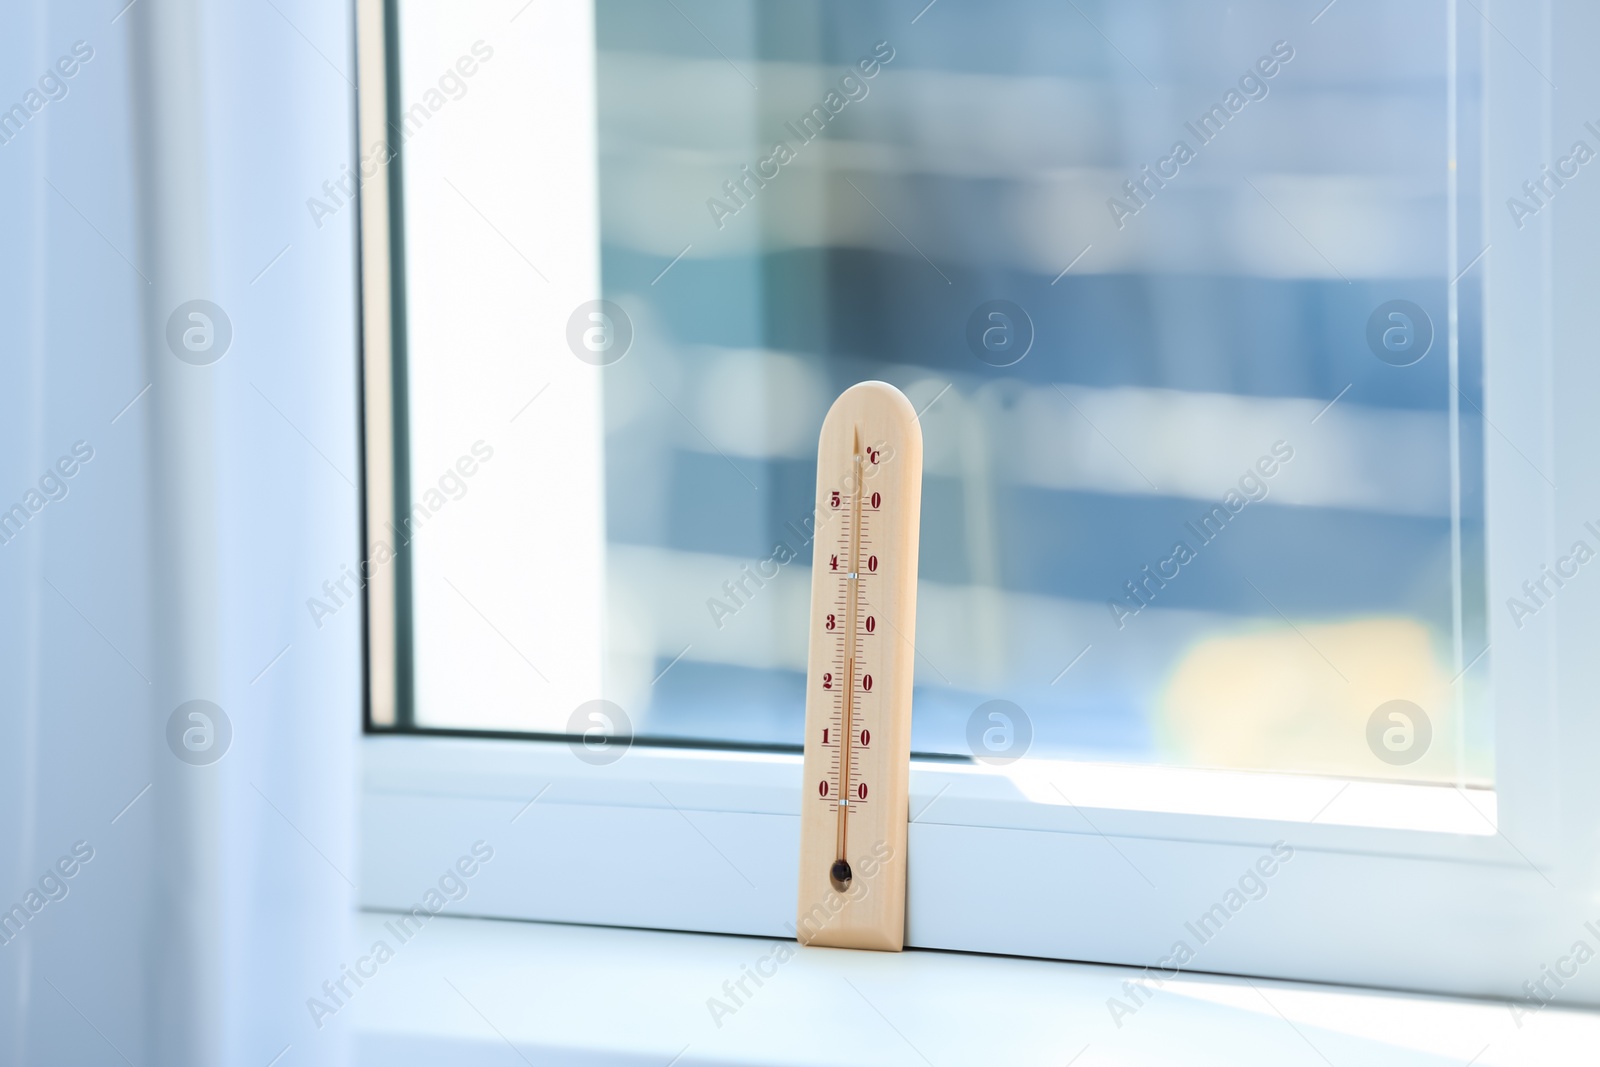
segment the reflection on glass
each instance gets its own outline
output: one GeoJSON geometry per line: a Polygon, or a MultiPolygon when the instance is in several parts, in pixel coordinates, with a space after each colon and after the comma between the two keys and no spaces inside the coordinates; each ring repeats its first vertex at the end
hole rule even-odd
{"type": "Polygon", "coordinates": [[[991,698],[1014,700],[1032,721],[1031,753],[1480,782],[1492,774],[1480,688],[1483,640],[1480,297],[1474,274],[1451,281],[1477,250],[1475,144],[1476,81],[1437,4],[1342,5],[1313,24],[1280,4],[1131,3],[936,5],[912,22],[904,5],[601,0],[596,13],[603,293],[633,316],[634,351],[604,377],[607,563],[606,684],[649,734],[798,743],[802,716],[813,450],[826,404],[849,383],[877,377],[900,385],[921,409],[927,446],[914,748],[965,754],[973,710],[991,698]],[[1405,729],[1376,711],[1398,699],[1421,710],[1406,751],[1405,729]]]}

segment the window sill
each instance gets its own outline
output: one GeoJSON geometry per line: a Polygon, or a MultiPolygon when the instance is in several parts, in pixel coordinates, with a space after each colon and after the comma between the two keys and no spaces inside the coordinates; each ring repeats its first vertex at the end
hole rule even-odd
{"type": "MultiPolygon", "coordinates": [[[[1494,792],[1277,776],[1070,765],[1010,768],[913,763],[906,943],[921,948],[1142,965],[1165,959],[1196,916],[1245,911],[1240,893],[1250,894],[1247,919],[1229,922],[1227,937],[1208,938],[1190,966],[1216,972],[1475,996],[1521,997],[1521,985],[1593,916],[1556,890],[1564,871],[1534,867],[1534,844],[1519,832],[1520,851],[1493,831],[1494,792]],[[1285,874],[1271,875],[1279,841],[1294,854],[1285,874]],[[1270,893],[1242,881],[1251,869],[1268,872],[1270,893]],[[1408,907],[1395,907],[1394,886],[1404,886],[1408,907]]],[[[489,918],[786,938],[795,914],[799,757],[636,747],[610,766],[589,766],[558,742],[373,736],[366,741],[360,903],[372,909],[404,909],[479,837],[504,855],[473,888],[469,913],[489,918]],[[556,856],[564,877],[549,877],[556,856]]],[[[1571,1002],[1600,1005],[1600,972],[1584,970],[1565,992],[1571,1002]]]]}
{"type": "MultiPolygon", "coordinates": [[[[1141,974],[1131,968],[928,951],[893,954],[800,948],[773,939],[442,917],[429,920],[351,1000],[361,1064],[401,1067],[448,1062],[459,1067],[501,1067],[526,1062],[554,1065],[750,1065],[758,1067],[1008,1064],[1184,1064],[1472,1063],[1477,1067],[1589,1063],[1600,1037],[1600,1014],[1553,1006],[1515,1021],[1505,1003],[1207,975],[1179,975],[1148,994],[1132,1012],[1113,1021],[1108,1000],[1134,1005],[1123,985],[1141,974]],[[771,975],[739,992],[735,983],[759,965],[771,975]],[[714,1019],[708,1001],[714,998],[732,1010],[714,1019]],[[780,944],[795,954],[781,963],[772,955],[780,944]]],[[[359,917],[360,942],[396,941],[384,925],[392,915],[368,912],[359,917]]]]}

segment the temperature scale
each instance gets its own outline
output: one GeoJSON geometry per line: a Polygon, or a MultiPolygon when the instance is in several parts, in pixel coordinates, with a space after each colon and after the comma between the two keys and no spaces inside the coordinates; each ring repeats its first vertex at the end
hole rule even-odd
{"type": "Polygon", "coordinates": [[[802,797],[797,938],[805,944],[898,951],[903,948],[914,625],[923,452],[918,415],[905,395],[889,384],[873,381],[852,386],[835,401],[824,420],[819,446],[802,797]]]}

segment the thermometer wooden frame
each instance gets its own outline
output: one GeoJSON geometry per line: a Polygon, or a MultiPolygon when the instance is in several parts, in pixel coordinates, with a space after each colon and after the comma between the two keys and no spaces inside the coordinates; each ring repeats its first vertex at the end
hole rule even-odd
{"type": "Polygon", "coordinates": [[[903,948],[911,711],[923,443],[917,413],[902,392],[883,382],[863,382],[845,391],[828,411],[820,436],[808,663],[797,938],[804,944],[897,951],[903,948]]]}

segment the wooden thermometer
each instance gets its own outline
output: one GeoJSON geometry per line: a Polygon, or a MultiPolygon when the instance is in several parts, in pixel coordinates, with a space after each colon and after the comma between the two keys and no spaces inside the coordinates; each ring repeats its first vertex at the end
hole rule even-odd
{"type": "Polygon", "coordinates": [[[804,944],[897,951],[903,948],[914,625],[923,450],[918,414],[903,393],[887,383],[868,381],[849,388],[834,402],[824,421],[819,444],[802,798],[797,937],[804,944]]]}

